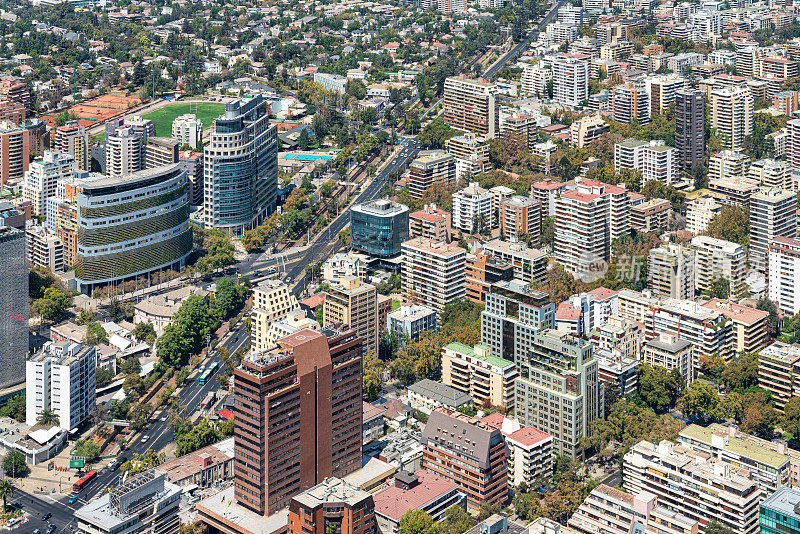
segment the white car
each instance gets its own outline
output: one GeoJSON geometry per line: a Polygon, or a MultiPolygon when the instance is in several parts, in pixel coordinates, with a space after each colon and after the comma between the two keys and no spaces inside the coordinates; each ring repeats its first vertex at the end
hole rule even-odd
{"type": "Polygon", "coordinates": [[[149,441],[150,437],[149,435],[145,435],[140,439],[141,443],[147,443],[149,441]]]}

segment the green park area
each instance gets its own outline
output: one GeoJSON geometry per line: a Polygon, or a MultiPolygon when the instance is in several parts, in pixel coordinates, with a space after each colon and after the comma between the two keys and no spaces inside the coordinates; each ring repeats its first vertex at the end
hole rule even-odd
{"type": "Polygon", "coordinates": [[[143,117],[152,121],[155,129],[155,135],[161,137],[170,137],[172,132],[172,124],[175,118],[184,114],[193,113],[200,119],[205,129],[212,125],[214,120],[224,113],[225,108],[225,104],[221,103],[199,103],[179,102],[164,107],[147,114],[143,115],[143,117]]]}

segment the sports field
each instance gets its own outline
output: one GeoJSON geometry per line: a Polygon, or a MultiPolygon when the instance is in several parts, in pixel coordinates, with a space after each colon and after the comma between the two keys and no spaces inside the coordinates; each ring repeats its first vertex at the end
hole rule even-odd
{"type": "Polygon", "coordinates": [[[171,137],[172,129],[172,124],[175,118],[187,113],[193,113],[200,119],[205,129],[213,124],[213,120],[217,118],[224,113],[225,108],[225,104],[221,103],[190,103],[178,102],[180,103],[171,104],[142,116],[150,120],[154,123],[155,135],[161,137],[171,137]]]}

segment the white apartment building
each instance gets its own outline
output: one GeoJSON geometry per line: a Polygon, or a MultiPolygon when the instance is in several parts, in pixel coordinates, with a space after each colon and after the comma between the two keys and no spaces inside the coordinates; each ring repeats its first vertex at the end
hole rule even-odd
{"type": "Polygon", "coordinates": [[[677,160],[678,154],[675,148],[666,146],[662,140],[642,141],[632,139],[615,144],[614,165],[616,170],[627,169],[641,170],[643,177],[643,183],[652,180],[656,180],[671,186],[676,180],[677,176],[677,160]]]}
{"type": "Polygon", "coordinates": [[[719,135],[723,137],[727,148],[737,151],[743,149],[745,137],[752,134],[753,128],[754,99],[749,87],[725,87],[711,91],[710,99],[711,111],[711,127],[716,128],[719,135]]]}
{"type": "Polygon", "coordinates": [[[558,7],[557,18],[558,22],[575,26],[580,26],[583,22],[583,10],[581,6],[577,6],[567,3],[558,7]]]}
{"type": "Polygon", "coordinates": [[[694,379],[693,345],[689,340],[679,338],[675,333],[663,332],[655,338],[650,340],[643,344],[640,356],[640,362],[647,365],[663,367],[668,370],[677,369],[685,379],[687,387],[694,379]]]}
{"type": "Polygon", "coordinates": [[[645,78],[644,83],[650,102],[650,110],[651,116],[662,112],[675,102],[675,98],[677,91],[686,88],[686,80],[680,76],[674,75],[659,75],[645,78]]]}
{"type": "Polygon", "coordinates": [[[547,97],[547,82],[551,80],[553,76],[552,71],[549,67],[540,63],[526,65],[521,76],[521,90],[531,96],[547,97]]]}
{"type": "Polygon", "coordinates": [[[695,294],[695,254],[693,248],[673,243],[668,243],[658,247],[652,248],[648,256],[648,286],[655,295],[679,299],[693,299],[695,294]]]}
{"type": "Polygon", "coordinates": [[[420,237],[416,237],[402,244],[402,259],[401,282],[404,295],[412,302],[422,304],[441,311],[447,303],[465,297],[466,250],[454,245],[420,237]]]}
{"type": "Polygon", "coordinates": [[[785,237],[777,237],[770,241],[767,257],[767,294],[770,300],[776,303],[781,312],[788,315],[793,315],[800,312],[800,239],[785,237]]]}
{"type": "Polygon", "coordinates": [[[699,530],[698,522],[658,504],[658,497],[648,491],[631,494],[616,488],[601,484],[591,492],[568,521],[568,526],[578,533],[585,534],[630,534],[634,532],[641,534],[698,534],[699,530]]]}
{"type": "Polygon", "coordinates": [[[46,214],[46,199],[56,195],[57,183],[59,179],[69,178],[77,167],[73,156],[67,153],[45,150],[43,158],[31,162],[24,175],[23,190],[23,199],[31,203],[33,215],[43,216],[46,214]]]}
{"type": "Polygon", "coordinates": [[[725,179],[727,178],[746,175],[750,159],[747,155],[727,149],[711,156],[709,160],[709,170],[708,177],[710,181],[725,179]]]}
{"type": "Polygon", "coordinates": [[[539,477],[547,477],[552,469],[553,439],[551,435],[532,426],[525,426],[505,436],[506,448],[509,469],[508,476],[508,484],[514,486],[524,483],[530,487],[534,485],[539,477]]]}
{"type": "Polygon", "coordinates": [[[118,177],[130,174],[141,169],[142,161],[143,146],[141,138],[131,127],[122,127],[116,128],[113,133],[107,136],[105,140],[106,156],[106,175],[114,177],[118,177]]]}
{"type": "Polygon", "coordinates": [[[800,119],[792,119],[787,122],[786,131],[786,154],[788,165],[794,169],[800,169],[800,119]]]}
{"type": "Polygon", "coordinates": [[[705,231],[712,218],[721,212],[722,205],[717,202],[713,199],[709,197],[701,197],[688,203],[686,221],[686,230],[697,235],[705,231]]]}
{"type": "Polygon", "coordinates": [[[776,187],[786,189],[793,189],[790,177],[791,176],[786,162],[776,160],[767,158],[755,161],[749,166],[748,176],[753,179],[759,180],[760,184],[767,187],[776,187]]]}
{"type": "Polygon", "coordinates": [[[764,496],[756,481],[750,479],[734,464],[692,451],[668,441],[655,445],[645,440],[634,446],[623,458],[623,489],[633,494],[648,492],[654,494],[664,506],[704,525],[715,519],[739,534],[756,534],[759,530],[759,504],[764,496]]]}
{"type": "Polygon", "coordinates": [[[26,227],[28,263],[35,266],[41,266],[46,267],[55,273],[60,272],[64,270],[64,249],[63,242],[57,236],[48,233],[43,226],[30,225],[26,227]]]}
{"type": "Polygon", "coordinates": [[[266,341],[271,346],[277,346],[278,340],[293,334],[301,330],[307,330],[320,331],[322,326],[314,319],[307,317],[306,312],[298,308],[288,312],[282,317],[272,322],[266,334],[266,341]]]}
{"type": "Polygon", "coordinates": [[[740,436],[738,429],[734,425],[730,427],[715,423],[705,427],[695,424],[687,426],[679,433],[678,444],[699,453],[706,453],[717,459],[733,464],[750,473],[752,478],[766,494],[770,494],[783,486],[791,486],[791,461],[790,456],[769,448],[757,445],[740,436]]]}
{"type": "Polygon", "coordinates": [[[187,144],[193,148],[202,147],[202,141],[203,123],[192,113],[179,116],[172,122],[172,138],[178,141],[182,144],[187,144]]]}
{"type": "Polygon", "coordinates": [[[37,423],[37,418],[43,411],[49,409],[59,417],[59,427],[67,431],[77,429],[91,414],[95,410],[97,353],[95,347],[71,342],[47,342],[40,353],[29,358],[26,363],[26,424],[33,426],[37,423]]]}
{"type": "Polygon", "coordinates": [[[568,43],[574,41],[577,37],[577,26],[570,24],[558,22],[546,25],[546,34],[551,43],[568,43]]]}
{"type": "Polygon", "coordinates": [[[745,282],[747,257],[743,247],[739,244],[707,236],[697,236],[692,239],[691,243],[695,253],[695,291],[701,293],[709,289],[713,281],[721,277],[729,281],[730,297],[737,301],[746,295],[747,289],[745,282]]]}
{"type": "Polygon", "coordinates": [[[552,61],[554,93],[554,101],[572,107],[576,107],[589,98],[589,80],[591,67],[590,62],[590,57],[582,54],[561,53],[552,61]]]}
{"type": "Polygon", "coordinates": [[[471,182],[467,187],[453,194],[452,198],[453,202],[452,227],[466,233],[481,233],[496,226],[494,195],[489,190],[479,187],[478,182],[471,182]]]}
{"type": "Polygon", "coordinates": [[[766,273],[767,250],[772,239],[779,237],[795,238],[797,225],[796,202],[796,192],[775,188],[764,187],[750,197],[750,239],[748,253],[751,267],[762,273],[766,273]]]}
{"type": "Polygon", "coordinates": [[[271,324],[291,311],[299,308],[299,304],[295,296],[283,282],[278,280],[268,280],[261,283],[253,289],[253,306],[251,332],[251,338],[252,350],[261,352],[267,350],[271,345],[268,338],[268,334],[271,324]]]}

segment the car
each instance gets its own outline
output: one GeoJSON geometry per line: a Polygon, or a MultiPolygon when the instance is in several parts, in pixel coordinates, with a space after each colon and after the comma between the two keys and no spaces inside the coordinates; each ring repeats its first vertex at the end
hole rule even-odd
{"type": "Polygon", "coordinates": [[[166,422],[168,420],[168,416],[167,415],[163,415],[160,419],[161,422],[166,422]]]}
{"type": "Polygon", "coordinates": [[[150,437],[149,435],[145,435],[140,439],[141,443],[147,443],[149,441],[150,437]]]}
{"type": "Polygon", "coordinates": [[[41,534],[41,533],[40,529],[36,528],[38,529],[33,529],[35,530],[31,533],[34,534],[41,534]]]}
{"type": "Polygon", "coordinates": [[[68,504],[72,504],[76,502],[78,499],[78,494],[72,494],[69,499],[68,502],[68,504]]]}
{"type": "Polygon", "coordinates": [[[43,515],[41,519],[43,520],[41,521],[46,521],[52,517],[52,514],[48,512],[43,515]]]}
{"type": "Polygon", "coordinates": [[[52,534],[56,529],[57,528],[56,525],[51,523],[48,527],[46,531],[46,534],[52,534]]]}
{"type": "Polygon", "coordinates": [[[271,274],[276,272],[276,270],[275,266],[269,266],[267,270],[268,273],[271,274]]]}
{"type": "Polygon", "coordinates": [[[112,459],[107,466],[109,470],[113,471],[117,469],[119,467],[119,463],[118,459],[112,459]]]}

